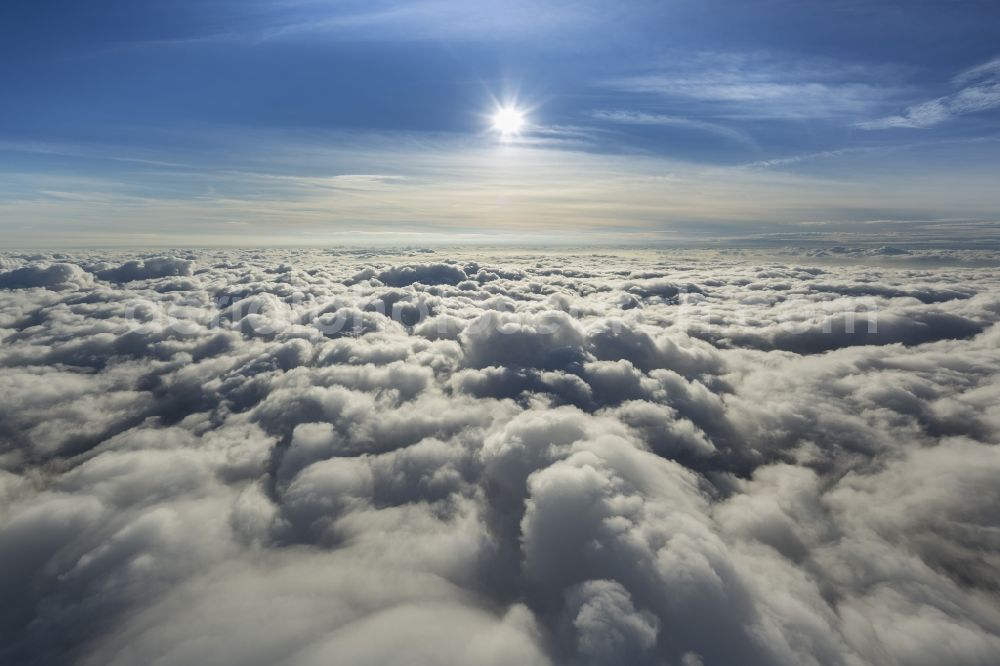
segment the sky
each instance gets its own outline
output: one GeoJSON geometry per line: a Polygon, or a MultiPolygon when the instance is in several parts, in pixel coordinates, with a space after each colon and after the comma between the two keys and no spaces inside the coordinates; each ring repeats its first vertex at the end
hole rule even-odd
{"type": "Polygon", "coordinates": [[[799,237],[996,240],[1000,203],[1000,6],[989,0],[593,0],[561,1],[145,0],[43,1],[9,0],[0,9],[0,232],[10,246],[496,242],[666,244],[704,238],[799,237]],[[492,126],[499,108],[516,108],[526,123],[517,135],[501,136],[492,126]]]}

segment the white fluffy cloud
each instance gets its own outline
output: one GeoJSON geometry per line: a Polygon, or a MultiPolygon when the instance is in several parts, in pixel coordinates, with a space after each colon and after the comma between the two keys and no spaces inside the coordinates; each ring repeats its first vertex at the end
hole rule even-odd
{"type": "Polygon", "coordinates": [[[1000,524],[996,515],[1000,435],[1000,286],[994,269],[953,256],[853,251],[805,259],[726,252],[634,253],[611,255],[457,252],[444,259],[428,252],[208,251],[141,257],[126,254],[6,255],[0,267],[0,661],[27,664],[366,664],[411,661],[429,664],[994,664],[1000,662],[1000,524]]]}

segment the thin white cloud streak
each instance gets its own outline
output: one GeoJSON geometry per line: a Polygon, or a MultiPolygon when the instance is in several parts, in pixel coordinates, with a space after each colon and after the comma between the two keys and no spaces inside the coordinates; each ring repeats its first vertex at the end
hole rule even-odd
{"type": "Polygon", "coordinates": [[[314,3],[309,19],[269,31],[266,36],[273,38],[299,33],[334,31],[391,33],[394,37],[472,39],[533,35],[559,27],[564,29],[595,21],[595,2],[574,3],[485,0],[472,3],[449,0],[424,0],[415,2],[366,2],[345,10],[339,8],[334,16],[328,3],[314,3]]]}
{"type": "Polygon", "coordinates": [[[341,40],[370,39],[413,40],[488,41],[504,39],[534,40],[539,47],[554,43],[553,36],[602,26],[611,12],[621,11],[603,0],[586,0],[574,3],[545,0],[540,2],[525,0],[478,0],[474,3],[451,0],[419,0],[408,2],[393,0],[375,0],[367,2],[329,2],[322,0],[271,3],[274,8],[262,10],[253,22],[226,30],[171,39],[160,39],[131,42],[130,47],[166,46],[205,42],[258,42],[277,41],[311,35],[334,35],[341,40]]]}
{"type": "Polygon", "coordinates": [[[824,119],[860,115],[881,105],[897,91],[883,82],[887,72],[878,68],[868,71],[839,63],[817,62],[794,64],[767,54],[733,54],[704,53],[685,56],[679,64],[671,63],[653,71],[618,78],[605,82],[606,86],[617,91],[659,96],[679,102],[698,102],[716,118],[767,119],[824,119]]]}
{"type": "Polygon", "coordinates": [[[899,143],[890,143],[842,148],[791,155],[754,161],[743,165],[747,168],[785,167],[807,162],[836,159],[856,155],[885,156],[891,154],[911,153],[924,150],[945,150],[959,146],[987,145],[1000,142],[1000,136],[984,136],[962,139],[929,139],[899,143]]]}
{"type": "Polygon", "coordinates": [[[680,116],[627,110],[598,110],[591,114],[594,119],[618,124],[651,126],[666,126],[693,130],[717,135],[745,145],[752,145],[754,141],[745,133],[722,124],[696,120],[680,116]]]}
{"type": "Polygon", "coordinates": [[[857,127],[867,130],[881,130],[901,128],[922,129],[933,127],[961,116],[988,111],[1000,107],[1000,57],[959,74],[954,80],[955,84],[963,86],[954,93],[909,106],[902,113],[859,123],[857,127]]]}
{"type": "Polygon", "coordinates": [[[818,160],[837,158],[852,154],[877,152],[886,150],[886,147],[858,147],[815,152],[756,161],[745,165],[748,168],[767,168],[788,166],[818,160]]]}
{"type": "Polygon", "coordinates": [[[968,83],[980,79],[988,77],[996,77],[1000,76],[1000,56],[983,64],[972,68],[958,75],[954,80],[958,83],[968,83]]]}

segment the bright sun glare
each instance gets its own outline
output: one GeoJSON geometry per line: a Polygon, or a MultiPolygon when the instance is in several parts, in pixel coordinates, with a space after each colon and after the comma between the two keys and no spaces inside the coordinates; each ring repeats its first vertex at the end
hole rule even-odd
{"type": "Polygon", "coordinates": [[[493,118],[493,126],[503,137],[507,137],[518,134],[524,125],[524,115],[522,111],[512,107],[504,107],[497,110],[493,118]]]}

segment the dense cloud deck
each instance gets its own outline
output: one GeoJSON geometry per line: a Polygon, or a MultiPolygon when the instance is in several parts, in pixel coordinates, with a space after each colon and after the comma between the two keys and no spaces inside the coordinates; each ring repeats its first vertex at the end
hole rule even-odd
{"type": "Polygon", "coordinates": [[[1000,276],[982,255],[875,251],[879,266],[852,264],[850,251],[806,261],[729,252],[581,253],[206,250],[155,255],[88,253],[0,257],[0,599],[0,653],[6,663],[187,664],[897,664],[1000,664],[999,506],[1000,502],[1000,276]]]}

